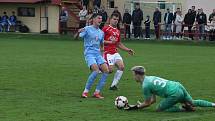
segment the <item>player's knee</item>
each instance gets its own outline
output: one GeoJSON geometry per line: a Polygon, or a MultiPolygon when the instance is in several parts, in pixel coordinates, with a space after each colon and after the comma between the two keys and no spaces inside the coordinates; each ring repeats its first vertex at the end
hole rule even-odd
{"type": "Polygon", "coordinates": [[[113,73],[113,69],[109,69],[109,74],[113,73]]]}
{"type": "Polygon", "coordinates": [[[163,110],[162,111],[159,107],[158,109],[157,107],[156,112],[162,112],[163,110]]]}
{"type": "Polygon", "coordinates": [[[95,70],[92,72],[96,72],[94,73],[98,74],[101,72],[99,70],[95,70]]]}
{"type": "Polygon", "coordinates": [[[124,66],[120,66],[119,69],[120,71],[124,71],[124,66]]]}
{"type": "Polygon", "coordinates": [[[162,112],[163,111],[167,109],[163,107],[162,107],[160,103],[156,108],[156,112],[162,112]]]}
{"type": "Polygon", "coordinates": [[[107,73],[108,75],[109,71],[108,69],[107,69],[103,71],[103,73],[107,73]]]}

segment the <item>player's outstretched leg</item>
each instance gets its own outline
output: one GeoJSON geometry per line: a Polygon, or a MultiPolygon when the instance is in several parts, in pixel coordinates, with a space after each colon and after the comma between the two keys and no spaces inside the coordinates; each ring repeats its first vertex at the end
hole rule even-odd
{"type": "Polygon", "coordinates": [[[111,85],[110,90],[115,90],[119,89],[117,88],[117,84],[118,84],[120,79],[121,79],[123,72],[124,71],[118,70],[117,70],[114,76],[114,78],[111,85]]]}
{"type": "Polygon", "coordinates": [[[89,76],[85,86],[85,88],[82,94],[83,99],[84,98],[87,98],[88,97],[88,93],[97,76],[98,74],[98,72],[97,71],[93,71],[89,76]]]}
{"type": "Polygon", "coordinates": [[[108,73],[103,73],[99,82],[97,86],[93,96],[96,98],[102,99],[103,98],[105,97],[101,96],[100,92],[105,84],[106,80],[108,76],[108,73]]]}
{"type": "Polygon", "coordinates": [[[210,101],[200,100],[193,100],[192,102],[194,106],[199,107],[215,107],[215,103],[209,102],[210,101]]]}
{"type": "Polygon", "coordinates": [[[105,84],[106,80],[108,76],[109,70],[107,65],[105,64],[107,63],[104,63],[100,65],[101,71],[103,72],[100,80],[97,86],[93,96],[96,98],[101,99],[105,98],[102,96],[101,96],[100,92],[105,84]]]}
{"type": "Polygon", "coordinates": [[[115,74],[114,77],[114,78],[111,85],[110,90],[117,90],[118,88],[117,89],[117,84],[118,84],[120,79],[121,79],[123,72],[124,68],[124,64],[120,55],[117,56],[118,60],[116,62],[116,67],[117,65],[118,69],[115,74]]]}

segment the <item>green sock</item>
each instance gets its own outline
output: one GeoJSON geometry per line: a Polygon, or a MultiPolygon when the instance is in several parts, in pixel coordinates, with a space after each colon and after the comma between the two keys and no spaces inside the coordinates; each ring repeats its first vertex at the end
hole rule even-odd
{"type": "Polygon", "coordinates": [[[213,103],[208,101],[202,100],[193,100],[193,102],[194,106],[203,107],[212,107],[213,105],[213,103]]]}

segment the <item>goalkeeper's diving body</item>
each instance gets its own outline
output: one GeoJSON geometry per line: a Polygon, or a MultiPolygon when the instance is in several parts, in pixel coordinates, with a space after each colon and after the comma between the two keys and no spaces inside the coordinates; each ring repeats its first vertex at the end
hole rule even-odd
{"type": "Polygon", "coordinates": [[[159,77],[153,76],[146,76],[145,73],[145,68],[141,66],[135,66],[130,70],[133,72],[134,78],[137,82],[141,83],[144,97],[144,102],[140,103],[139,101],[137,105],[130,106],[132,105],[128,105],[125,109],[129,110],[136,109],[140,109],[148,107],[154,103],[156,102],[156,96],[159,96],[163,98],[157,108],[156,111],[168,111],[172,112],[189,111],[195,111],[195,107],[215,107],[215,103],[203,100],[194,100],[187,91],[182,84],[179,83],[179,82],[167,80],[159,77]],[[176,105],[177,103],[181,103],[183,105],[176,105]]]}

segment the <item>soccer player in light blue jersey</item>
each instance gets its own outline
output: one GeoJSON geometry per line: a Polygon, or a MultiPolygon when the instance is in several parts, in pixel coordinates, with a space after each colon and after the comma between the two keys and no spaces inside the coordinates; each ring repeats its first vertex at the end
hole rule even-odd
{"type": "Polygon", "coordinates": [[[102,16],[99,14],[93,14],[92,17],[93,21],[93,25],[84,27],[84,28],[79,30],[80,33],[79,36],[84,39],[84,52],[85,60],[88,66],[91,70],[92,71],[87,80],[84,91],[83,90],[82,97],[87,99],[89,91],[93,84],[95,80],[98,75],[100,70],[102,71],[102,74],[93,96],[100,99],[104,98],[101,94],[100,92],[103,87],[105,83],[109,72],[108,67],[105,60],[104,59],[101,52],[103,49],[104,37],[104,33],[99,28],[100,23],[101,25],[102,20],[102,16]]]}
{"type": "Polygon", "coordinates": [[[185,111],[195,111],[195,107],[215,107],[215,103],[210,102],[203,100],[194,100],[187,91],[182,84],[179,83],[179,82],[167,80],[159,77],[153,76],[146,76],[144,67],[140,66],[136,66],[131,69],[133,72],[134,78],[136,81],[141,83],[144,97],[144,101],[145,102],[141,103],[139,101],[137,105],[130,106],[128,105],[125,109],[129,110],[132,109],[140,109],[148,107],[154,103],[156,102],[156,96],[160,96],[160,97],[164,98],[160,103],[157,108],[157,111],[168,111],[172,112],[185,111]],[[182,106],[176,106],[176,104],[181,102],[182,106]]]}

